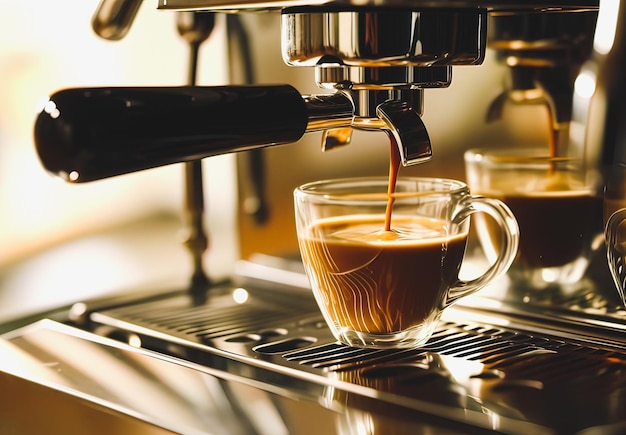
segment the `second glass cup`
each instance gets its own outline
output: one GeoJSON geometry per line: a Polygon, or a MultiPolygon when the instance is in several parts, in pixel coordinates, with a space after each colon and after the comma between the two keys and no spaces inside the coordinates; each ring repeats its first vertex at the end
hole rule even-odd
{"type": "Polygon", "coordinates": [[[621,302],[626,308],[626,165],[621,162],[612,166],[608,172],[607,182],[604,191],[605,240],[607,251],[607,260],[610,272],[621,302]]]}
{"type": "Polygon", "coordinates": [[[605,231],[605,238],[607,249],[607,259],[610,272],[622,303],[626,308],[626,208],[622,208],[612,213],[607,220],[605,231]]]}
{"type": "Polygon", "coordinates": [[[513,262],[518,246],[518,226],[509,209],[499,200],[472,196],[467,186],[461,181],[430,178],[401,178],[397,181],[395,193],[388,195],[388,180],[384,178],[358,178],[314,182],[297,188],[294,193],[297,234],[303,263],[315,297],[325,319],[336,339],[351,346],[389,348],[419,346],[426,342],[431,335],[444,309],[461,298],[477,291],[505,272],[513,262]],[[458,276],[464,257],[471,217],[475,212],[488,213],[498,225],[502,236],[497,247],[489,247],[498,252],[493,262],[481,276],[464,282],[458,276]]]}
{"type": "MultiPolygon", "coordinates": [[[[579,162],[565,158],[550,158],[545,149],[523,149],[469,150],[464,154],[468,184],[474,193],[497,198],[507,204],[515,215],[520,227],[520,240],[519,253],[508,274],[514,288],[526,290],[537,290],[551,288],[562,290],[575,288],[583,277],[594,252],[603,245],[603,201],[598,187],[588,180],[579,162]]],[[[499,244],[487,219],[476,219],[478,236],[491,239],[494,244],[499,244]]]]}

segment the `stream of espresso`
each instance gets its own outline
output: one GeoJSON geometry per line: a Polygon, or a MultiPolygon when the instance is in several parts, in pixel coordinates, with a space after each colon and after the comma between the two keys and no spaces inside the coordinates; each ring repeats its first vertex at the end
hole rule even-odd
{"type": "Polygon", "coordinates": [[[548,120],[549,131],[548,135],[549,157],[553,160],[550,164],[549,170],[549,174],[554,174],[556,171],[556,157],[558,157],[559,131],[559,129],[555,127],[556,120],[552,109],[549,104],[546,104],[548,120]]]}
{"type": "MultiPolygon", "coordinates": [[[[392,134],[388,133],[390,148],[390,157],[388,189],[388,197],[385,215],[385,224],[384,231],[388,232],[391,231],[392,210],[394,201],[394,196],[401,160],[398,144],[392,134]]],[[[549,148],[549,157],[554,160],[558,155],[559,130],[554,126],[555,122],[554,115],[550,106],[546,104],[548,114],[549,132],[548,144],[549,148]]],[[[552,163],[549,170],[551,174],[555,172],[555,163],[552,163]]]]}
{"type": "Polygon", "coordinates": [[[391,231],[391,220],[395,189],[396,187],[396,183],[400,166],[400,155],[398,145],[394,137],[390,134],[388,134],[390,141],[390,161],[389,172],[388,193],[388,197],[385,216],[385,231],[391,231]]]}

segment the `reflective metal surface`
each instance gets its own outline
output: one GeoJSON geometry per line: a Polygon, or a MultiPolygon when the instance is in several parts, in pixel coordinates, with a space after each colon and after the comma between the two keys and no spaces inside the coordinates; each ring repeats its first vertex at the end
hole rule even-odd
{"type": "Polygon", "coordinates": [[[481,64],[484,54],[487,13],[485,9],[456,9],[452,10],[434,9],[417,10],[405,9],[378,9],[328,10],[324,8],[304,7],[283,10],[281,22],[284,60],[287,64],[295,66],[314,66],[326,64],[343,65],[355,65],[368,67],[411,66],[472,65],[481,64]]]}
{"type": "Polygon", "coordinates": [[[4,433],[19,434],[45,433],[50,434],[84,433],[101,434],[258,434],[350,434],[377,433],[381,427],[396,433],[427,434],[434,432],[444,434],[482,432],[475,428],[407,410],[401,407],[344,390],[338,381],[329,386],[307,378],[296,377],[255,364],[242,364],[225,355],[189,350],[202,363],[192,362],[193,358],[181,359],[134,347],[139,343],[135,339],[131,345],[97,336],[57,322],[44,320],[0,338],[0,349],[4,357],[0,362],[0,382],[3,392],[0,410],[0,428],[4,433]]]}
{"type": "Polygon", "coordinates": [[[260,257],[254,262],[240,262],[235,282],[217,285],[204,295],[183,290],[170,290],[79,302],[59,321],[43,320],[1,336],[0,383],[4,399],[20,392],[43,409],[34,412],[38,419],[28,419],[22,404],[8,403],[0,408],[0,423],[21,434],[56,418],[50,409],[72,409],[77,411],[67,427],[83,430],[92,423],[86,416],[97,415],[100,430],[116,428],[115,433],[307,434],[416,433],[622,433],[626,426],[626,311],[617,305],[601,304],[583,295],[546,303],[492,298],[487,292],[450,308],[430,341],[423,348],[404,350],[373,350],[347,347],[334,341],[319,312],[298,261],[260,257]]]}
{"type": "Polygon", "coordinates": [[[254,407],[270,401],[274,393],[257,388],[242,377],[195,364],[137,349],[125,344],[101,338],[55,322],[43,321],[4,337],[0,344],[4,355],[12,356],[8,362],[5,358],[0,366],[4,397],[25,387],[34,386],[44,395],[40,403],[44,407],[44,411],[30,409],[30,413],[26,416],[21,413],[11,414],[15,406],[3,406],[1,410],[0,428],[15,428],[9,433],[31,433],[30,428],[43,430],[47,433],[150,433],[218,434],[287,433],[298,426],[277,419],[270,408],[261,422],[254,414],[254,407]],[[57,427],[54,421],[44,421],[42,417],[53,418],[45,413],[46,408],[56,409],[71,406],[71,415],[57,427]],[[99,419],[87,420],[90,414],[83,411],[92,407],[103,414],[99,419]],[[33,415],[37,416],[35,421],[29,422],[33,415]],[[239,403],[240,396],[248,399],[239,403]]]}
{"type": "MultiPolygon", "coordinates": [[[[214,378],[241,383],[283,398],[298,398],[295,413],[302,417],[301,400],[313,405],[325,423],[331,421],[336,433],[360,433],[356,428],[366,425],[369,433],[387,433],[398,426],[407,433],[433,421],[445,429],[456,428],[453,433],[492,431],[507,433],[618,433],[626,428],[626,312],[600,314],[522,307],[484,297],[453,307],[424,348],[405,350],[373,350],[347,347],[334,341],[321,316],[298,268],[276,268],[268,263],[242,263],[238,282],[215,287],[201,300],[183,290],[109,308],[86,303],[77,321],[81,328],[95,332],[100,338],[74,331],[70,333],[126,351],[131,344],[133,358],[143,358],[144,353],[190,370],[201,379],[214,378]],[[383,416],[393,416],[392,423],[383,416]]],[[[47,338],[51,333],[38,331],[41,324],[35,326],[30,339],[54,347],[53,355],[72,353],[71,364],[75,367],[91,364],[87,353],[67,352],[73,348],[47,338]]],[[[186,378],[175,370],[166,369],[156,381],[160,388],[172,388],[186,378]]],[[[121,397],[110,402],[129,407],[123,392],[138,391],[127,383],[108,377],[103,384],[115,383],[121,397]]],[[[185,405],[211,419],[214,411],[203,407],[209,401],[201,399],[203,406],[185,405]]],[[[237,408],[247,401],[247,396],[230,398],[229,405],[237,408]]],[[[13,343],[23,343],[22,331],[5,336],[13,343]]],[[[118,363],[131,368],[138,364],[123,358],[118,363]]],[[[144,420],[155,416],[141,407],[144,420]]],[[[193,427],[199,420],[177,420],[193,427]]],[[[220,424],[230,424],[227,412],[220,424]]],[[[293,429],[288,433],[308,433],[293,429]]]]}

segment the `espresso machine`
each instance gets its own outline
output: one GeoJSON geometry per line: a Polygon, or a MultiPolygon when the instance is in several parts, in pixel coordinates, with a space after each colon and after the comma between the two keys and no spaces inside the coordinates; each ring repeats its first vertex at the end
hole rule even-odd
{"type": "MultiPolygon", "coordinates": [[[[316,306],[297,255],[291,212],[291,191],[300,182],[336,173],[387,172],[390,144],[397,147],[405,172],[437,175],[444,167],[455,177],[453,144],[437,143],[438,134],[430,130],[428,97],[453,90],[453,72],[467,67],[479,72],[490,50],[506,85],[482,84],[499,92],[482,96],[485,109],[476,115],[490,125],[502,119],[508,106],[540,106],[558,148],[568,147],[575,82],[582,68],[592,57],[599,2],[578,0],[544,2],[451,0],[357,1],[281,1],[159,0],[157,9],[178,15],[178,32],[191,48],[186,87],[103,87],[63,89],[52,94],[35,122],[35,144],[44,169],[71,183],[91,182],[173,163],[185,166],[185,243],[191,256],[192,274],[183,286],[122,291],[108,297],[87,299],[2,325],[0,375],[1,390],[0,429],[8,433],[91,433],[274,434],[479,433],[614,434],[626,432],[626,311],[615,301],[604,263],[593,269],[589,291],[550,301],[527,301],[508,298],[501,288],[479,293],[449,309],[425,347],[406,350],[349,348],[334,341],[316,306]],[[241,259],[228,279],[215,279],[203,260],[207,250],[217,250],[206,227],[202,159],[237,153],[241,259]],[[217,19],[226,25],[231,86],[197,86],[198,47],[215,32],[217,19]],[[294,72],[289,83],[272,84],[275,72],[264,69],[280,44],[281,61],[294,72]],[[337,155],[347,160],[326,166],[337,155]]],[[[104,39],[117,40],[125,36],[143,5],[139,0],[102,0],[93,17],[93,30],[104,39]]],[[[615,143],[596,145],[596,149],[616,149],[615,143]]],[[[456,120],[445,119],[447,130],[456,120]]]]}

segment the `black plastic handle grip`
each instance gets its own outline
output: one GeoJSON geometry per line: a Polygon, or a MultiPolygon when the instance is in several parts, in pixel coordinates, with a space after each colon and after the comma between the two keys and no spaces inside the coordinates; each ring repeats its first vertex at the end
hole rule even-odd
{"type": "Polygon", "coordinates": [[[226,153],[297,141],[305,133],[308,120],[307,109],[300,92],[288,85],[264,85],[259,86],[183,87],[94,88],[64,89],[52,95],[36,120],[34,132],[36,148],[43,166],[49,171],[71,182],[86,182],[179,162],[189,161],[226,153]]]}

